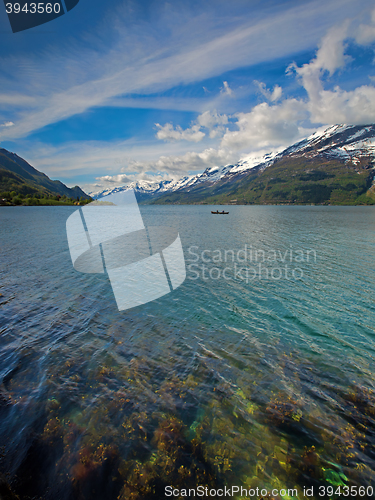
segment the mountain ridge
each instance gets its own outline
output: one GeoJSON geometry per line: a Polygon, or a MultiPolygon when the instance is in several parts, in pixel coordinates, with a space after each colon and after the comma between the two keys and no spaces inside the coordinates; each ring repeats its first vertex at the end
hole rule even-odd
{"type": "Polygon", "coordinates": [[[22,195],[58,195],[76,199],[77,198],[90,199],[90,196],[85,193],[79,186],[69,188],[59,180],[52,180],[45,174],[39,171],[18,155],[3,148],[0,148],[0,192],[15,192],[22,195]]]}
{"type": "Polygon", "coordinates": [[[100,198],[112,192],[133,188],[140,203],[165,204],[185,204],[205,203],[209,204],[286,203],[363,204],[373,204],[375,200],[373,177],[375,165],[375,125],[354,125],[338,124],[326,128],[322,127],[308,137],[282,150],[269,153],[261,157],[249,155],[234,165],[207,168],[203,173],[173,181],[164,181],[157,183],[141,181],[91,194],[94,198],[100,198]]]}

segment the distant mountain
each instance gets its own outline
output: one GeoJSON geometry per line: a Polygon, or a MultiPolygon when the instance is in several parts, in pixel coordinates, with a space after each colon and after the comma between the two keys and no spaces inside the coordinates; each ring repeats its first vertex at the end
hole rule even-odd
{"type": "Polygon", "coordinates": [[[176,181],[161,181],[157,182],[143,181],[133,182],[120,187],[110,188],[97,192],[91,192],[90,194],[93,198],[98,199],[113,193],[120,192],[132,188],[136,192],[138,201],[143,202],[152,202],[166,194],[176,192],[188,192],[199,187],[204,187],[208,184],[214,184],[225,178],[227,179],[240,178],[246,175],[250,169],[257,167],[261,164],[266,166],[272,163],[278,152],[273,152],[262,156],[254,155],[249,155],[235,165],[230,165],[219,167],[212,167],[207,169],[202,173],[191,176],[186,176],[176,181]]]}
{"type": "Polygon", "coordinates": [[[203,173],[175,181],[165,181],[157,183],[141,182],[92,194],[93,197],[99,198],[107,194],[133,187],[140,202],[162,204],[186,204],[197,203],[220,204],[240,204],[255,203],[259,204],[288,203],[375,204],[375,187],[373,183],[375,172],[375,125],[358,126],[344,125],[336,125],[325,129],[321,129],[309,137],[279,152],[274,152],[261,157],[248,156],[236,164],[206,169],[203,173]]]}
{"type": "Polygon", "coordinates": [[[72,188],[68,188],[65,184],[57,180],[52,180],[47,176],[33,167],[27,162],[16,154],[0,148],[0,192],[10,192],[14,191],[24,195],[28,194],[53,195],[65,195],[70,198],[81,198],[88,199],[90,198],[80,187],[76,186],[72,188]]]}

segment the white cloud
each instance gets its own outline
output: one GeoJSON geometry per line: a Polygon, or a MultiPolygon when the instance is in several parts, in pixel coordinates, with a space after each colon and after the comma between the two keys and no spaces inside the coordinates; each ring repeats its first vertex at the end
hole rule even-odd
{"type": "Polygon", "coordinates": [[[322,40],[315,59],[309,65],[310,67],[314,67],[318,70],[327,70],[331,76],[337,69],[343,68],[350,59],[344,52],[345,47],[344,42],[348,33],[349,21],[345,21],[342,25],[331,28],[322,40]]]}
{"type": "Polygon", "coordinates": [[[282,89],[276,85],[272,92],[266,88],[265,84],[257,82],[261,93],[272,103],[262,103],[256,106],[248,113],[239,113],[235,115],[237,119],[236,126],[238,130],[231,131],[227,130],[221,142],[222,147],[234,150],[257,149],[264,147],[272,147],[287,146],[309,134],[314,129],[312,123],[326,125],[339,123],[362,124],[373,123],[375,119],[375,87],[368,85],[364,85],[347,92],[336,85],[331,91],[324,88],[324,77],[328,74],[332,76],[335,72],[342,69],[350,60],[345,53],[345,42],[348,35],[349,23],[345,21],[343,25],[332,27],[323,38],[314,59],[300,67],[292,63],[287,70],[295,73],[308,94],[308,99],[285,99],[278,104],[271,104],[280,99],[282,94],[282,89]]]}
{"type": "Polygon", "coordinates": [[[371,86],[361,86],[352,91],[345,91],[337,86],[333,91],[321,89],[316,96],[314,93],[307,106],[310,112],[311,121],[316,123],[337,124],[335,123],[366,124],[375,122],[375,87],[371,86]]]}
{"type": "Polygon", "coordinates": [[[323,88],[321,80],[324,71],[328,71],[331,76],[337,69],[343,67],[348,60],[344,53],[344,41],[347,33],[348,25],[347,21],[344,25],[331,28],[327,34],[323,38],[316,56],[313,60],[299,67],[293,63],[288,67],[287,72],[290,73],[294,70],[301,80],[303,86],[309,95],[309,98],[315,100],[319,99],[319,93],[323,88]]]}
{"type": "MultiPolygon", "coordinates": [[[[168,16],[169,9],[160,9],[152,24],[127,22],[125,13],[112,8],[112,18],[103,19],[103,29],[96,28],[97,36],[84,34],[80,40],[69,39],[60,47],[50,46],[42,52],[26,54],[24,58],[18,56],[1,59],[1,66],[8,69],[1,75],[2,101],[13,102],[13,114],[10,118],[16,126],[1,131],[1,140],[23,137],[36,130],[47,125],[86,111],[92,107],[108,105],[114,97],[132,94],[154,94],[181,84],[191,83],[222,74],[226,71],[267,61],[292,53],[298,45],[300,51],[312,48],[319,37],[334,19],[340,19],[357,11],[356,0],[318,0],[287,8],[275,8],[270,15],[266,9],[255,18],[250,17],[244,23],[239,16],[231,21],[230,27],[214,16],[199,16],[188,13],[175,17],[168,16]],[[17,94],[23,97],[23,106],[21,110],[14,98],[17,94]],[[104,30],[108,30],[108,36],[112,43],[103,45],[104,30]]],[[[233,91],[224,83],[223,94],[228,95],[233,91]]]]}
{"type": "Polygon", "coordinates": [[[193,123],[190,128],[184,129],[177,125],[175,128],[172,123],[168,123],[163,126],[157,123],[155,124],[158,129],[156,136],[159,140],[170,141],[175,141],[184,140],[192,142],[199,142],[207,135],[201,129],[206,127],[209,131],[209,136],[211,139],[223,134],[225,130],[224,125],[228,123],[228,116],[224,114],[222,115],[218,114],[216,110],[212,111],[206,111],[197,117],[196,123],[193,123]]]}
{"type": "Polygon", "coordinates": [[[262,95],[268,100],[272,102],[278,101],[281,98],[282,94],[282,89],[279,85],[275,84],[273,91],[270,91],[263,82],[260,82],[255,80],[254,82],[258,87],[262,95]]]}
{"type": "Polygon", "coordinates": [[[305,103],[296,99],[288,99],[277,105],[270,105],[267,103],[262,103],[256,106],[248,113],[238,113],[236,116],[237,120],[236,125],[239,130],[231,131],[227,130],[221,142],[221,146],[225,148],[229,148],[237,151],[247,149],[260,149],[266,147],[279,147],[281,144],[286,146],[306,135],[308,131],[299,126],[299,122],[307,118],[307,113],[305,103]]]}
{"type": "MultiPolygon", "coordinates": [[[[0,105],[2,109],[7,108],[12,108],[16,110],[20,108],[27,107],[31,107],[36,105],[36,101],[35,97],[19,93],[14,93],[11,88],[7,93],[0,93],[0,105]]],[[[5,88],[7,86],[6,84],[2,86],[5,88]]]]}
{"type": "Polygon", "coordinates": [[[200,126],[209,129],[209,138],[214,138],[218,136],[223,134],[225,130],[224,125],[228,124],[228,116],[225,114],[219,115],[216,110],[213,111],[206,111],[198,116],[197,120],[200,126]]]}
{"type": "Polygon", "coordinates": [[[180,142],[161,143],[149,142],[139,142],[132,140],[125,141],[114,141],[110,143],[93,141],[70,142],[60,146],[47,146],[43,144],[32,142],[28,143],[28,147],[19,150],[16,152],[36,168],[54,179],[58,178],[69,185],[78,184],[73,178],[84,173],[96,177],[124,175],[133,180],[142,179],[147,180],[148,175],[160,175],[167,178],[179,178],[186,175],[192,171],[198,171],[212,166],[230,163],[239,159],[237,154],[226,149],[207,148],[193,152],[186,150],[186,143],[180,142]]]}
{"type": "Polygon", "coordinates": [[[209,138],[212,139],[223,135],[225,131],[224,125],[228,124],[228,116],[225,114],[218,114],[216,110],[212,111],[206,111],[198,116],[197,120],[201,128],[205,128],[209,130],[209,138]]]}
{"type": "Polygon", "coordinates": [[[360,25],[356,37],[357,44],[358,43],[362,45],[368,45],[374,41],[375,41],[375,26],[373,25],[360,25]]]}
{"type": "Polygon", "coordinates": [[[372,12],[371,17],[371,24],[360,24],[358,28],[357,29],[355,36],[356,42],[362,45],[368,45],[375,41],[375,8],[372,12]]]}
{"type": "Polygon", "coordinates": [[[96,183],[83,185],[85,192],[93,192],[110,187],[120,186],[135,181],[144,180],[154,182],[165,180],[177,180],[196,171],[201,171],[207,168],[228,164],[238,161],[239,157],[236,153],[223,149],[208,148],[200,152],[190,152],[180,155],[161,156],[156,160],[143,161],[137,160],[130,160],[125,168],[128,172],[120,174],[101,176],[96,178],[96,183]]]}
{"type": "Polygon", "coordinates": [[[342,90],[339,86],[335,86],[333,90],[325,90],[323,79],[325,70],[331,75],[336,71],[344,67],[350,59],[345,54],[345,41],[348,30],[348,22],[343,25],[332,28],[323,39],[316,56],[311,62],[300,67],[292,64],[289,69],[294,69],[308,95],[306,107],[310,115],[310,121],[314,123],[329,124],[343,123],[358,124],[365,124],[375,122],[375,88],[370,85],[364,85],[350,91],[342,90]]]}
{"type": "Polygon", "coordinates": [[[168,123],[162,126],[156,122],[155,126],[159,129],[156,135],[158,139],[166,141],[171,141],[184,140],[192,142],[197,142],[201,141],[205,137],[205,133],[200,131],[200,125],[194,125],[191,127],[184,130],[178,125],[175,129],[172,124],[168,123]]]}
{"type": "Polygon", "coordinates": [[[153,96],[142,96],[136,96],[128,97],[118,96],[108,99],[107,104],[108,106],[120,108],[129,108],[146,109],[175,110],[199,112],[208,107],[211,107],[211,101],[217,97],[212,95],[210,100],[200,98],[153,96]]]}
{"type": "Polygon", "coordinates": [[[111,186],[118,186],[128,184],[132,182],[143,181],[154,182],[158,182],[168,180],[174,180],[174,177],[167,174],[162,175],[162,174],[135,173],[129,173],[127,174],[119,174],[111,176],[110,175],[98,177],[96,179],[97,183],[95,183],[95,188],[101,187],[103,188],[111,186]]]}
{"type": "Polygon", "coordinates": [[[233,91],[229,86],[228,82],[226,81],[223,82],[223,86],[220,90],[221,94],[231,96],[229,97],[233,97],[233,91]]]}
{"type": "Polygon", "coordinates": [[[179,155],[160,156],[158,160],[154,161],[133,161],[129,162],[128,169],[132,171],[145,172],[153,171],[154,172],[166,172],[170,175],[180,177],[191,171],[198,171],[210,167],[224,164],[232,162],[236,157],[238,160],[238,155],[227,149],[222,148],[218,149],[208,148],[200,152],[189,152],[179,155]]]}
{"type": "Polygon", "coordinates": [[[6,122],[0,125],[0,127],[10,127],[14,126],[14,123],[10,121],[6,122]]]}

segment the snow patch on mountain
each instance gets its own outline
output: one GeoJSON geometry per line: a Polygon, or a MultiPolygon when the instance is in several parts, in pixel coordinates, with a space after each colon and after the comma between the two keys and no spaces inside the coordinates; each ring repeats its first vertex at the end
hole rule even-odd
{"type": "Polygon", "coordinates": [[[279,159],[302,157],[309,159],[316,157],[345,161],[357,164],[364,158],[369,156],[375,159],[375,125],[360,126],[341,124],[328,127],[322,127],[305,139],[285,149],[268,153],[258,152],[249,154],[234,165],[208,167],[204,172],[194,175],[184,177],[178,180],[162,181],[156,182],[142,181],[133,182],[124,186],[109,188],[99,192],[89,193],[93,198],[97,199],[110,194],[123,191],[131,188],[139,193],[153,196],[161,194],[183,190],[188,192],[201,184],[205,184],[208,187],[220,181],[230,182],[232,178],[238,179],[245,175],[251,170],[255,168],[261,171],[270,166],[279,159]]]}
{"type": "Polygon", "coordinates": [[[282,150],[278,150],[270,152],[259,156],[259,152],[250,154],[240,161],[231,169],[231,173],[243,172],[244,171],[249,170],[255,167],[260,165],[264,165],[264,168],[272,164],[276,157],[280,154],[282,150]]]}
{"type": "Polygon", "coordinates": [[[235,175],[240,174],[244,174],[249,170],[260,165],[265,168],[271,164],[280,152],[279,150],[261,155],[259,153],[253,153],[248,155],[243,159],[234,165],[230,164],[225,166],[216,166],[208,168],[203,172],[198,174],[184,177],[176,181],[161,181],[157,182],[143,181],[138,181],[130,183],[126,185],[112,188],[108,188],[98,192],[91,192],[90,194],[94,199],[98,199],[108,195],[129,189],[133,189],[137,192],[142,193],[146,193],[154,195],[169,192],[174,192],[181,189],[188,191],[193,188],[202,183],[208,183],[213,184],[224,178],[230,178],[235,175]]]}

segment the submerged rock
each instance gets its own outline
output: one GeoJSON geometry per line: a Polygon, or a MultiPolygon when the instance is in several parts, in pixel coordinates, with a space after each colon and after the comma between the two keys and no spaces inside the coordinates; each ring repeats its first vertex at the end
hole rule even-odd
{"type": "Polygon", "coordinates": [[[19,496],[13,493],[4,475],[0,474],[0,500],[20,500],[19,496]]]}

